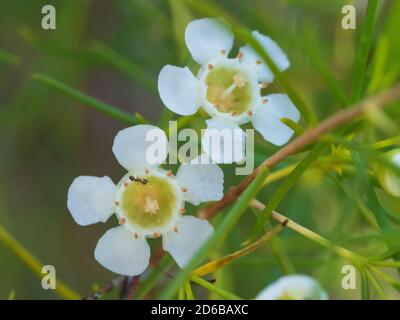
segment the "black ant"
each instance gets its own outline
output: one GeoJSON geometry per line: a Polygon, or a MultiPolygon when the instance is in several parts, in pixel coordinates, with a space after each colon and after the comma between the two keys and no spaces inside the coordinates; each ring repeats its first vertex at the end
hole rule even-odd
{"type": "Polygon", "coordinates": [[[144,185],[148,183],[148,180],[147,179],[143,179],[132,176],[129,176],[129,179],[132,181],[138,182],[144,185]]]}

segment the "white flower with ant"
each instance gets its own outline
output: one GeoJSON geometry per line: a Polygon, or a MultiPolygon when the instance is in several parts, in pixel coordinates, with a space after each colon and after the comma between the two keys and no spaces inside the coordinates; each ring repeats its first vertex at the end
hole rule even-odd
{"type": "MultiPolygon", "coordinates": [[[[286,94],[271,94],[263,96],[262,92],[274,79],[274,75],[253,48],[248,45],[240,48],[236,58],[227,57],[233,46],[233,33],[218,19],[205,18],[192,21],[187,25],[185,33],[185,42],[194,60],[201,66],[196,76],[186,67],[182,68],[170,65],[164,66],[160,72],[158,80],[158,86],[160,97],[167,108],[180,115],[193,115],[201,108],[212,118],[207,121],[207,129],[202,139],[203,150],[215,161],[219,163],[226,163],[239,162],[244,158],[244,147],[238,148],[232,148],[232,154],[224,155],[214,152],[210,142],[209,130],[216,129],[220,130],[225,129],[241,132],[241,140],[221,141],[221,143],[244,144],[245,134],[240,125],[251,122],[254,128],[268,141],[275,145],[280,146],[284,145],[293,135],[293,130],[280,120],[284,118],[298,123],[300,117],[300,113],[286,94]]],[[[290,64],[288,58],[279,46],[270,38],[254,30],[251,35],[262,47],[280,71],[286,70],[290,64]]]]}
{"type": "Polygon", "coordinates": [[[100,222],[106,222],[111,215],[115,214],[120,225],[109,230],[98,241],[95,251],[95,259],[106,268],[118,274],[132,276],[141,274],[149,265],[150,251],[147,239],[162,237],[163,250],[169,252],[179,266],[183,268],[196,251],[213,233],[213,228],[207,220],[185,215],[185,201],[197,206],[201,202],[220,200],[223,195],[223,172],[216,164],[193,160],[180,166],[176,175],[159,167],[166,159],[168,154],[168,141],[164,132],[155,126],[147,125],[138,125],[121,130],[116,136],[112,149],[117,161],[129,172],[115,185],[109,177],[80,176],[75,179],[69,188],[67,205],[75,221],[80,225],[84,226],[100,222]],[[150,156],[149,151],[154,145],[155,136],[159,145],[165,146],[158,149],[156,156],[150,156]]]}

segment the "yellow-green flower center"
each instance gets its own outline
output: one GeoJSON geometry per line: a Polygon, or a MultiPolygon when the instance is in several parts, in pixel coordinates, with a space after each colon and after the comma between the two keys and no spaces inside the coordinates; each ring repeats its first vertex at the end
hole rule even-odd
{"type": "Polygon", "coordinates": [[[239,115],[249,110],[251,106],[251,101],[252,99],[250,86],[245,76],[239,71],[233,68],[221,67],[216,67],[208,73],[205,81],[207,86],[207,100],[215,106],[219,112],[232,114],[233,115],[239,115]]]}
{"type": "Polygon", "coordinates": [[[142,228],[152,228],[159,227],[164,225],[173,218],[177,199],[174,191],[170,183],[164,178],[154,176],[150,176],[144,181],[135,181],[129,184],[124,191],[122,197],[122,210],[127,221],[142,228]]]}

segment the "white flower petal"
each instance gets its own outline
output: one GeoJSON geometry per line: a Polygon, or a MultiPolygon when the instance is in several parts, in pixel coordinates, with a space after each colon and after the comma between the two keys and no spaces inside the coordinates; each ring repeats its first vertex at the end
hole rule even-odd
{"type": "Polygon", "coordinates": [[[292,129],[279,120],[283,118],[288,118],[295,122],[298,122],[300,118],[300,113],[286,94],[272,94],[265,97],[267,99],[267,103],[260,105],[253,114],[252,123],[255,129],[261,133],[264,139],[278,146],[282,146],[283,144],[287,143],[294,133],[292,129]]]}
{"type": "Polygon", "coordinates": [[[307,276],[301,275],[289,275],[281,278],[277,281],[270,285],[264,289],[257,295],[256,300],[278,300],[282,299],[301,300],[327,300],[328,298],[327,294],[313,278],[307,276]]]}
{"type": "Polygon", "coordinates": [[[160,71],[158,79],[158,88],[160,97],[165,106],[172,111],[180,115],[191,115],[197,112],[203,101],[202,101],[199,81],[195,77],[187,67],[183,68],[166,64],[160,71]]]}
{"type": "MultiPolygon", "coordinates": [[[[276,42],[269,37],[262,34],[257,31],[253,31],[252,34],[253,38],[257,40],[258,42],[263,48],[280,71],[286,70],[291,65],[286,55],[276,42]]],[[[257,75],[260,82],[266,81],[267,82],[272,82],[274,78],[274,75],[267,65],[263,62],[259,55],[248,45],[247,45],[239,49],[242,54],[241,61],[249,64],[255,66],[257,75]]]]}
{"type": "Polygon", "coordinates": [[[74,179],[68,191],[67,206],[73,218],[77,224],[84,226],[100,222],[106,222],[113,213],[115,207],[114,205],[114,201],[116,193],[116,187],[113,182],[109,177],[80,176],[74,179]]]}
{"type": "MultiPolygon", "coordinates": [[[[186,200],[196,206],[203,202],[220,200],[223,195],[223,185],[224,179],[223,172],[219,166],[215,164],[200,164],[203,162],[199,162],[199,164],[191,164],[193,163],[182,164],[178,170],[176,177],[177,177],[180,187],[188,189],[184,194],[185,200],[186,200]]],[[[195,158],[192,162],[196,161],[195,158]]]]}
{"type": "Polygon", "coordinates": [[[163,239],[162,241],[164,250],[169,252],[177,263],[179,267],[184,268],[197,251],[213,233],[213,228],[207,220],[201,219],[191,216],[183,216],[177,227],[179,232],[171,231],[163,235],[163,239]]]}
{"type": "Polygon", "coordinates": [[[278,68],[279,70],[283,71],[290,67],[290,63],[286,55],[276,42],[274,41],[269,37],[262,34],[257,31],[253,31],[252,34],[253,38],[257,40],[273,61],[278,68]]]}
{"type": "Polygon", "coordinates": [[[246,45],[246,46],[240,48],[240,51],[242,55],[242,57],[240,61],[252,66],[255,70],[255,72],[257,76],[257,80],[260,82],[266,82],[271,83],[274,79],[274,75],[270,69],[254,51],[250,46],[246,45]]]}
{"type": "Polygon", "coordinates": [[[244,131],[235,123],[227,120],[216,118],[212,118],[206,121],[207,127],[202,137],[202,145],[203,151],[209,155],[211,159],[217,163],[221,163],[230,164],[234,162],[240,162],[244,160],[245,152],[245,144],[246,136],[244,131]]]}
{"type": "Polygon", "coordinates": [[[194,60],[201,65],[204,65],[216,58],[222,49],[228,54],[233,45],[233,34],[222,22],[216,19],[208,18],[202,18],[204,19],[192,20],[187,26],[185,32],[185,42],[194,60]]]}
{"type": "Polygon", "coordinates": [[[150,253],[150,248],[145,238],[141,238],[135,239],[131,233],[123,226],[119,226],[108,230],[98,241],[95,251],[95,258],[101,265],[115,273],[128,276],[133,276],[141,274],[147,267],[149,263],[150,253]]]}
{"type": "Polygon", "coordinates": [[[140,171],[148,167],[157,166],[167,158],[168,152],[168,140],[163,130],[155,126],[149,125],[137,125],[119,131],[114,140],[113,148],[112,149],[117,160],[126,170],[140,171]]]}

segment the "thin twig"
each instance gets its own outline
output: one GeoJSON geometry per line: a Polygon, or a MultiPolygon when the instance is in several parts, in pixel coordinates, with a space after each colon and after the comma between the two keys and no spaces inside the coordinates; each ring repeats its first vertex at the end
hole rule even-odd
{"type": "Polygon", "coordinates": [[[253,252],[269,241],[282,231],[287,221],[283,221],[276,226],[271,230],[266,233],[260,238],[249,245],[239,250],[218,259],[209,262],[199,267],[193,271],[193,275],[198,276],[204,276],[217,270],[221,268],[235,260],[253,252]]]}
{"type": "Polygon", "coordinates": [[[231,188],[222,199],[202,209],[198,212],[198,216],[204,218],[211,218],[236,199],[248,186],[258,174],[261,166],[265,166],[271,169],[283,160],[301,150],[306,146],[315,142],[325,134],[357,117],[361,116],[367,112],[369,108],[373,107],[380,109],[390,103],[400,99],[400,83],[372,97],[365,99],[351,107],[345,110],[339,112],[329,117],[318,126],[305,132],[305,133],[291,142],[267,159],[238,185],[231,188]]]}
{"type": "MultiPolygon", "coordinates": [[[[351,262],[356,266],[360,267],[367,260],[362,256],[358,255],[358,254],[351,251],[334,243],[311,230],[299,224],[287,217],[273,210],[271,217],[274,220],[283,224],[290,229],[294,230],[298,233],[333,252],[339,256],[351,262]]],[[[250,205],[255,208],[262,210],[265,210],[265,205],[256,199],[253,199],[250,205]]]]}

